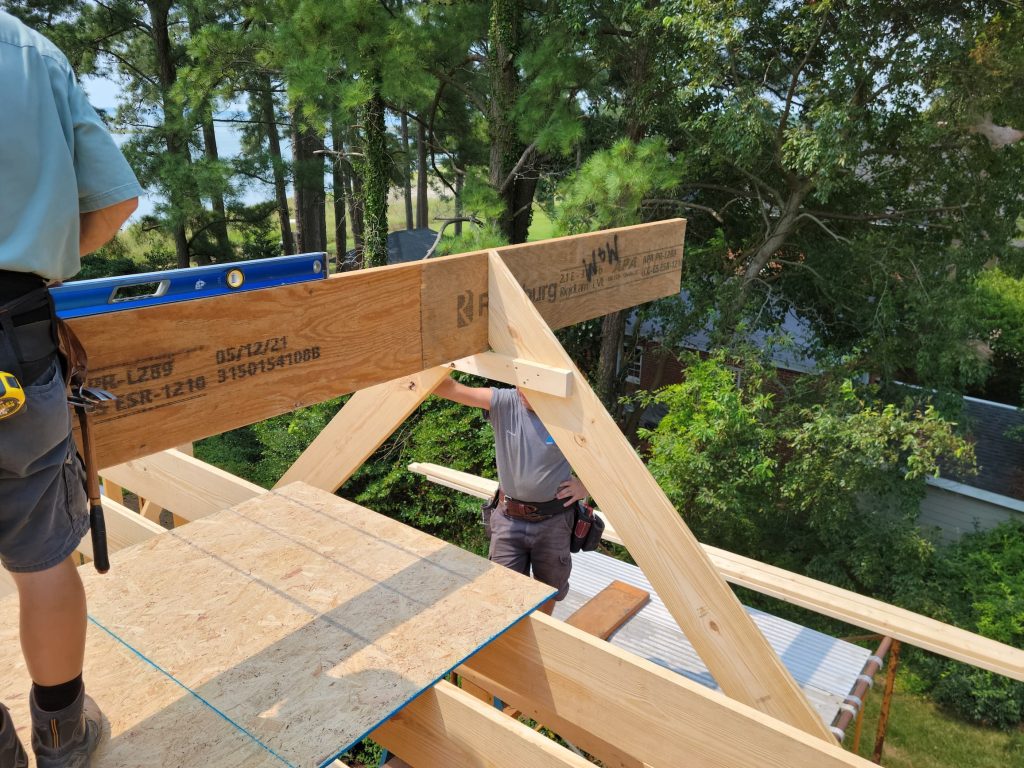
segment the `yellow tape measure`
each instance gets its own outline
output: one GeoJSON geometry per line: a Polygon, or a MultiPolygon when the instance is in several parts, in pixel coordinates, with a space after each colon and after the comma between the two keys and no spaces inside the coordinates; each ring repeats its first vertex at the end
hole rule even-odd
{"type": "Polygon", "coordinates": [[[22,408],[25,402],[25,393],[16,376],[7,372],[0,371],[0,419],[11,416],[22,408]]]}

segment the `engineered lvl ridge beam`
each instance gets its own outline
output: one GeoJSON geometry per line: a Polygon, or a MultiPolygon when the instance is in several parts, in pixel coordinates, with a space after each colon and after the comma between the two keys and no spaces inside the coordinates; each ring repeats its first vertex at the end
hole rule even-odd
{"type": "MultiPolygon", "coordinates": [[[[724,578],[729,582],[842,621],[901,641],[943,656],[1024,682],[1024,651],[968,631],[869,597],[708,545],[702,544],[703,548],[724,578]]],[[[411,463],[409,469],[424,475],[433,482],[482,498],[491,498],[497,486],[496,481],[428,463],[411,463]]],[[[622,545],[620,538],[606,536],[608,540],[622,545]]]]}
{"type": "Polygon", "coordinates": [[[541,393],[531,393],[530,404],[593,497],[616,521],[617,529],[633,556],[723,691],[731,697],[827,741],[835,739],[669,501],[497,253],[491,251],[489,267],[489,334],[491,347],[495,352],[573,371],[573,394],[565,400],[541,393]]]}
{"type": "MultiPolygon", "coordinates": [[[[341,395],[400,378],[487,350],[487,251],[334,275],[330,279],[78,318],[69,322],[90,353],[89,385],[112,391],[119,399],[97,409],[92,420],[97,461],[101,469],[341,395]],[[323,323],[324,316],[345,317],[344,324],[323,323]]],[[[502,255],[547,323],[557,328],[679,292],[685,222],[674,220],[502,248],[502,255]]]]}

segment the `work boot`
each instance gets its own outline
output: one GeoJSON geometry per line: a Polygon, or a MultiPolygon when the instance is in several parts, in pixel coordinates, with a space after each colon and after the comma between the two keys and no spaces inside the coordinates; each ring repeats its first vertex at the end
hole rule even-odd
{"type": "Polygon", "coordinates": [[[27,768],[28,764],[27,755],[17,735],[13,721],[6,706],[0,703],[0,768],[27,768]]]}
{"type": "Polygon", "coordinates": [[[57,712],[45,712],[37,706],[34,695],[30,696],[30,709],[33,723],[31,741],[36,757],[37,768],[89,768],[92,754],[100,739],[102,731],[101,712],[93,699],[85,694],[83,689],[73,703],[66,708],[57,712]]]}

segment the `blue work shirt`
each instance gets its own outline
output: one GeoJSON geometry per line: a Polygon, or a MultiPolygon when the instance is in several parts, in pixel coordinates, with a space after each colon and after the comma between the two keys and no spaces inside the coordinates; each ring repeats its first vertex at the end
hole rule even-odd
{"type": "Polygon", "coordinates": [[[98,210],[139,196],[143,192],[132,170],[82,90],[67,59],[52,43],[7,13],[0,11],[0,218],[0,269],[37,274],[49,280],[67,279],[79,271],[79,214],[98,210]]]}

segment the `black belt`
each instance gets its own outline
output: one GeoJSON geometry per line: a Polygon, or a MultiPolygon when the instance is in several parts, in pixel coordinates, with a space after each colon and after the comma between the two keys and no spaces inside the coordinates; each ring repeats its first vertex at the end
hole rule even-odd
{"type": "Polygon", "coordinates": [[[44,280],[38,276],[0,271],[0,341],[0,353],[14,374],[26,385],[36,382],[49,368],[52,356],[57,350],[52,300],[44,280]]]}

